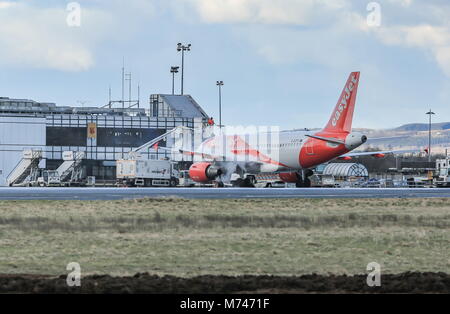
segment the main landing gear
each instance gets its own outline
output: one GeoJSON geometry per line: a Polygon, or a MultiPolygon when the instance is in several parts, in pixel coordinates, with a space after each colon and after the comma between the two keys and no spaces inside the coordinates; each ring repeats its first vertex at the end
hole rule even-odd
{"type": "Polygon", "coordinates": [[[299,188],[306,188],[311,187],[311,182],[309,178],[309,177],[313,175],[313,171],[309,169],[305,169],[307,170],[303,170],[299,173],[298,174],[298,179],[296,183],[296,187],[299,188]]]}
{"type": "Polygon", "coordinates": [[[224,183],[220,181],[214,181],[214,185],[213,183],[214,188],[222,188],[224,187],[224,183]]]}
{"type": "Polygon", "coordinates": [[[243,187],[254,188],[255,186],[256,180],[254,176],[250,175],[249,175],[244,178],[245,179],[240,178],[233,182],[233,186],[238,187],[243,187]]]}

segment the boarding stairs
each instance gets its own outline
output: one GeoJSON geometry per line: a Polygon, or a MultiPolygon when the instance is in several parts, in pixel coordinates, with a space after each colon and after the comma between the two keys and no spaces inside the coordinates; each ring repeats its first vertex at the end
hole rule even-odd
{"type": "MultiPolygon", "coordinates": [[[[69,160],[64,160],[64,162],[58,167],[56,171],[57,171],[60,177],[61,182],[71,181],[76,178],[81,170],[80,168],[82,161],[85,157],[85,152],[80,151],[78,152],[73,152],[73,154],[69,154],[70,158],[67,159],[69,160]]],[[[64,154],[66,153],[65,151],[64,154]]]]}
{"type": "Polygon", "coordinates": [[[42,160],[43,154],[41,150],[24,150],[22,158],[14,169],[10,173],[7,178],[7,182],[8,186],[14,186],[23,185],[29,182],[33,181],[38,174],[38,167],[41,160],[42,160]]]}

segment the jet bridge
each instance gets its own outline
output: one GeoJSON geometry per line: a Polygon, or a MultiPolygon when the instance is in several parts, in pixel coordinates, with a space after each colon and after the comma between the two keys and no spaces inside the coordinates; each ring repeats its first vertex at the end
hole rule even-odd
{"type": "Polygon", "coordinates": [[[10,173],[7,178],[7,182],[8,186],[13,186],[28,185],[26,184],[37,180],[39,172],[38,166],[43,157],[43,154],[41,150],[24,150],[22,158],[14,169],[10,173]]]}

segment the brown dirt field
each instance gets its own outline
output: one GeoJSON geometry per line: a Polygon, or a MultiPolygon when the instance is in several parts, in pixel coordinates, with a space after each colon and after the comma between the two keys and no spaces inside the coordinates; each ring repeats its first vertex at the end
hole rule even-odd
{"type": "Polygon", "coordinates": [[[198,294],[231,293],[257,293],[266,294],[289,293],[443,293],[450,294],[450,275],[443,273],[429,273],[408,272],[400,274],[386,274],[381,276],[381,287],[368,287],[366,283],[366,275],[360,275],[348,276],[344,275],[334,276],[318,275],[314,274],[297,277],[263,276],[255,276],[247,275],[234,277],[230,276],[201,276],[190,278],[183,278],[171,276],[160,277],[146,273],[141,273],[128,277],[114,277],[107,275],[92,275],[81,279],[81,287],[68,287],[66,283],[66,276],[53,277],[34,275],[0,275],[0,293],[93,293],[128,294],[132,293],[167,294],[181,293],[198,294]]]}

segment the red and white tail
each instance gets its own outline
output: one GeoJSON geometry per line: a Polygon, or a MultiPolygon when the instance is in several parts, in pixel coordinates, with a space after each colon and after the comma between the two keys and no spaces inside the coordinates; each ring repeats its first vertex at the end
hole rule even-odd
{"type": "Polygon", "coordinates": [[[360,76],[360,72],[352,72],[349,77],[340,97],[327,125],[322,131],[329,132],[351,132],[353,115],[359,81],[360,76]]]}

